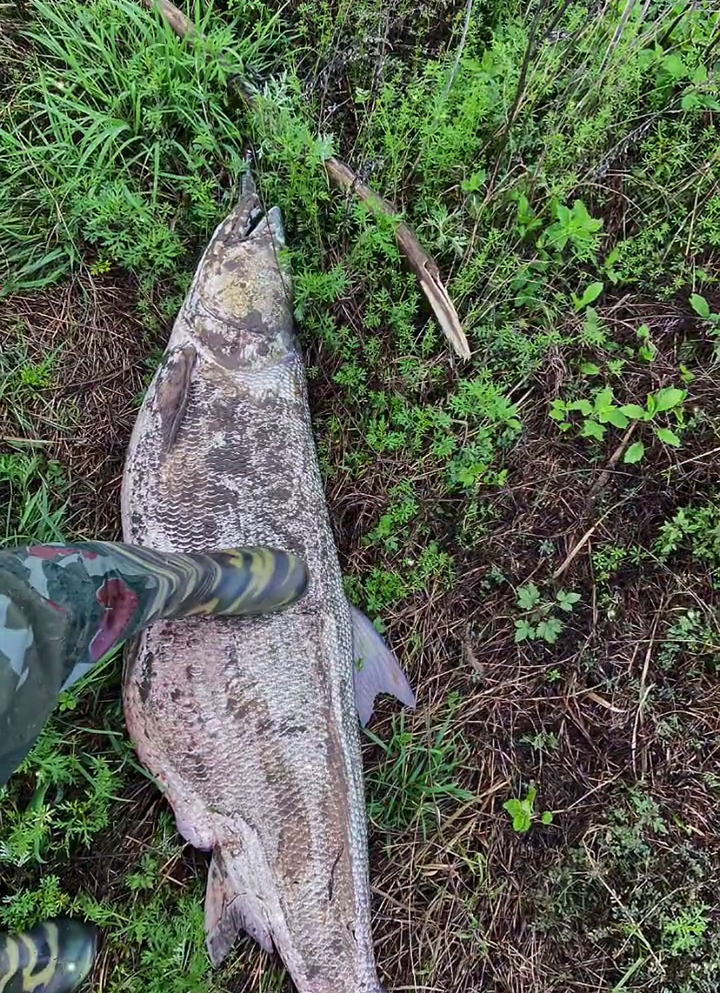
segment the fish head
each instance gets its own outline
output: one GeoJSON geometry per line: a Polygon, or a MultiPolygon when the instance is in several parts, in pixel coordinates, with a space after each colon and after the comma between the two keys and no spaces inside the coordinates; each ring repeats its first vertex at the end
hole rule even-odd
{"type": "Polygon", "coordinates": [[[296,353],[291,275],[280,259],[286,244],[281,212],[277,206],[265,211],[255,190],[249,189],[226,219],[218,226],[199,265],[189,297],[186,315],[202,349],[210,352],[215,360],[229,369],[260,368],[277,363],[296,353]]]}

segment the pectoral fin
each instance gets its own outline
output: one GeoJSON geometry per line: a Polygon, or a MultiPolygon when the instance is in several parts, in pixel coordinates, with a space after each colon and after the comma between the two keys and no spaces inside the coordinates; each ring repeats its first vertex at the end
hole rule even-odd
{"type": "Polygon", "coordinates": [[[351,605],[355,667],[354,672],[355,700],[361,723],[364,727],[372,716],[375,698],[379,693],[388,693],[394,695],[401,703],[413,709],[416,705],[415,695],[396,657],[388,648],[368,618],[361,612],[351,605]]]}
{"type": "Polygon", "coordinates": [[[192,381],[192,373],[198,355],[192,345],[185,345],[177,351],[166,357],[158,378],[156,396],[157,409],[160,416],[162,442],[164,451],[169,451],[176,439],[185,414],[192,381]]]}

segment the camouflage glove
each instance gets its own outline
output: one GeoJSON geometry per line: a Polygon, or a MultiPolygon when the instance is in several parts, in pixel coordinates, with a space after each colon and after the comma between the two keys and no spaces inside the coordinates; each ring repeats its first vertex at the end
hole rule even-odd
{"type": "Polygon", "coordinates": [[[4,785],[34,744],[56,704],[58,696],[111,651],[154,621],[176,619],[202,614],[243,616],[283,609],[302,597],[308,581],[305,565],[292,554],[266,548],[246,548],[203,554],[162,553],[123,543],[89,542],[72,545],[51,544],[0,550],[0,786],[4,785]]]}

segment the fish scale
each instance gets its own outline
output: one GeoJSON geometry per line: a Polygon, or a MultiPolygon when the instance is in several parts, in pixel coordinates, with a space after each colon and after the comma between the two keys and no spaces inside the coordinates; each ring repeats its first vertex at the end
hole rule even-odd
{"type": "Polygon", "coordinates": [[[391,692],[411,707],[415,698],[396,661],[369,624],[346,600],[311,427],[304,366],[295,341],[288,277],[278,265],[276,248],[284,243],[279,211],[260,217],[258,197],[251,191],[212,236],[135,424],[122,483],[124,540],[165,550],[199,550],[253,544],[275,546],[302,556],[310,578],[305,596],[281,615],[240,619],[204,618],[157,624],[145,630],[128,652],[124,686],[125,719],[141,760],[154,775],[173,808],[180,833],[197,848],[212,850],[205,909],[208,949],[213,965],[221,963],[242,928],[268,950],[276,946],[300,993],[379,993],[371,933],[365,804],[356,706],[366,720],[377,692],[391,692]]]}

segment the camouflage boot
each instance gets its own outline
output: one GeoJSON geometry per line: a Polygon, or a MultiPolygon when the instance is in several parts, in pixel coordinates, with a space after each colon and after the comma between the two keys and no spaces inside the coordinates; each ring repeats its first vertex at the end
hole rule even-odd
{"type": "Polygon", "coordinates": [[[89,974],[95,959],[98,932],[92,926],[73,920],[59,918],[38,925],[30,930],[16,934],[0,934],[0,990],[4,993],[70,993],[79,987],[89,974]]]}
{"type": "Polygon", "coordinates": [[[72,685],[113,649],[156,620],[172,620],[200,614],[245,616],[283,609],[299,599],[308,584],[305,564],[291,554],[267,548],[247,548],[204,554],[163,553],[123,543],[89,542],[72,545],[38,545],[0,551],[0,788],[30,751],[56,704],[60,692],[72,685]]]}
{"type": "MultiPolygon", "coordinates": [[[[284,609],[302,596],[308,583],[304,563],[290,554],[266,548],[246,548],[207,554],[161,553],[121,543],[90,542],[71,545],[40,545],[0,551],[0,787],[4,784],[33,746],[56,703],[59,693],[84,675],[109,652],[153,622],[162,619],[171,620],[201,614],[244,616],[284,609]]],[[[87,977],[95,961],[97,934],[94,928],[78,921],[58,918],[16,935],[0,934],[0,993],[72,993],[87,977]]]]}

